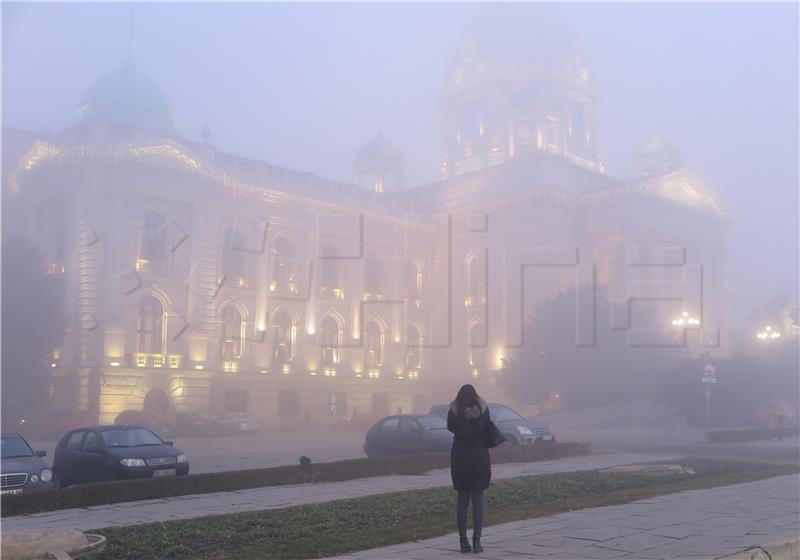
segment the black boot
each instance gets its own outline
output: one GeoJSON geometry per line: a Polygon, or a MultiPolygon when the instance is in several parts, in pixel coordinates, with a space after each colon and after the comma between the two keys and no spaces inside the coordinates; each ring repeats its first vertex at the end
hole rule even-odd
{"type": "Polygon", "coordinates": [[[470,546],[468,538],[465,536],[461,536],[460,539],[460,549],[461,553],[468,553],[472,551],[471,547],[470,546]]]}
{"type": "Polygon", "coordinates": [[[473,552],[477,553],[481,553],[484,550],[481,543],[481,537],[479,536],[473,536],[472,546],[473,552]]]}

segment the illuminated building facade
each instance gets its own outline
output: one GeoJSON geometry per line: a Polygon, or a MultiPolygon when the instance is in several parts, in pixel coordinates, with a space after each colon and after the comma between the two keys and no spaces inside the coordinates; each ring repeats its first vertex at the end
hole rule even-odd
{"type": "Polygon", "coordinates": [[[441,182],[405,189],[402,153],[380,135],[362,148],[355,157],[356,184],[346,184],[222,153],[208,143],[177,137],[166,100],[156,86],[130,63],[93,85],[79,108],[79,122],[51,139],[5,130],[4,143],[15,158],[5,162],[4,201],[15,208],[9,228],[29,237],[48,259],[51,273],[65,275],[70,327],[53,361],[53,407],[91,409],[105,423],[126,409],[242,412],[268,419],[271,426],[325,425],[358,415],[421,411],[449,398],[461,382],[475,381],[490,398],[505,399],[493,379],[522,340],[521,322],[543,299],[587,281],[603,285],[626,311],[616,328],[635,330],[643,337],[673,326],[671,314],[687,311],[703,319],[686,337],[693,352],[706,346],[726,353],[724,250],[728,215],[707,187],[659,142],[648,144],[637,156],[638,177],[622,180],[604,174],[595,148],[594,95],[587,69],[578,58],[506,68],[470,52],[457,62],[443,93],[444,153],[441,182]],[[634,300],[667,299],[667,307],[639,306],[634,300]]]}

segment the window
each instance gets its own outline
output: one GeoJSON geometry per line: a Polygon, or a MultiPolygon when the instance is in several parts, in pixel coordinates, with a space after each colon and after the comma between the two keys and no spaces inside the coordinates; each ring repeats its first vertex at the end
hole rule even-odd
{"type": "Polygon", "coordinates": [[[383,422],[381,426],[381,431],[398,431],[400,422],[400,417],[392,417],[383,422]]]}
{"type": "Polygon", "coordinates": [[[81,448],[81,442],[86,432],[84,431],[77,431],[70,435],[65,446],[67,450],[76,451],[81,448]]]}
{"type": "Polygon", "coordinates": [[[278,311],[273,317],[272,325],[273,337],[273,362],[279,365],[289,363],[294,357],[295,326],[289,315],[284,311],[278,311]]]}
{"type": "Polygon", "coordinates": [[[299,412],[299,397],[297,391],[280,391],[278,394],[278,412],[279,416],[296,416],[299,412]]]}
{"type": "Polygon", "coordinates": [[[465,306],[468,307],[478,305],[485,303],[484,284],[484,276],[482,268],[482,261],[476,254],[472,253],[467,255],[466,262],[467,290],[467,294],[465,300],[465,306]]]}
{"type": "Polygon", "coordinates": [[[164,263],[166,256],[166,237],[165,218],[159,213],[149,209],[144,215],[143,224],[140,237],[139,256],[139,260],[150,265],[164,263]]]}
{"type": "Polygon", "coordinates": [[[247,392],[243,390],[225,390],[224,407],[224,412],[229,413],[247,413],[247,392]]]}
{"type": "Polygon", "coordinates": [[[406,416],[400,418],[400,426],[399,428],[401,432],[413,432],[416,426],[415,421],[411,418],[406,416]]]}
{"type": "Polygon", "coordinates": [[[139,309],[137,333],[137,349],[139,353],[156,354],[163,354],[164,328],[163,330],[164,314],[164,308],[160,300],[154,296],[148,295],[141,300],[139,309]]]}
{"type": "Polygon", "coordinates": [[[241,287],[244,285],[244,258],[245,253],[242,250],[242,238],[241,233],[233,229],[227,229],[224,235],[222,251],[221,268],[222,275],[224,275],[226,284],[241,287]]]}
{"type": "Polygon", "coordinates": [[[421,367],[422,359],[422,338],[418,326],[414,325],[409,325],[406,330],[406,368],[410,370],[416,370],[421,367]]]}
{"type": "Polygon", "coordinates": [[[294,273],[292,264],[293,258],[293,249],[289,240],[284,237],[280,237],[275,241],[275,245],[272,251],[272,279],[271,290],[275,290],[278,287],[283,290],[292,290],[294,283],[294,273]]]}
{"type": "Polygon", "coordinates": [[[232,360],[241,358],[242,354],[242,337],[243,323],[242,316],[239,310],[232,306],[228,306],[223,310],[221,320],[221,335],[220,339],[221,345],[221,356],[223,360],[232,360]]]}
{"type": "Polygon", "coordinates": [[[96,433],[89,431],[91,432],[86,432],[86,436],[83,442],[82,447],[82,451],[87,451],[91,448],[96,448],[101,447],[99,439],[96,433]]]}
{"type": "Polygon", "coordinates": [[[589,139],[588,130],[586,125],[585,112],[585,105],[573,99],[568,100],[569,122],[569,132],[572,137],[581,141],[588,141],[589,139]]]}
{"type": "Polygon", "coordinates": [[[341,341],[341,328],[339,323],[333,316],[327,316],[321,323],[319,332],[321,347],[321,366],[330,368],[338,364],[340,360],[339,353],[339,349],[341,341]]]}
{"type": "Polygon", "coordinates": [[[421,303],[422,297],[422,273],[421,268],[417,261],[412,261],[406,266],[405,291],[405,299],[409,302],[418,304],[421,303]]]}
{"type": "Polygon", "coordinates": [[[346,412],[345,393],[327,393],[327,410],[329,416],[345,416],[346,412]]]}
{"type": "Polygon", "coordinates": [[[544,138],[545,148],[554,151],[560,150],[560,125],[558,119],[552,116],[548,116],[545,122],[544,133],[544,138]]]}
{"type": "Polygon", "coordinates": [[[468,326],[468,366],[477,367],[481,366],[483,351],[485,345],[483,323],[480,321],[473,321],[468,326]]]}
{"type": "Polygon", "coordinates": [[[376,368],[382,366],[383,360],[384,334],[379,324],[374,320],[368,322],[365,331],[365,360],[367,368],[376,368]]]}

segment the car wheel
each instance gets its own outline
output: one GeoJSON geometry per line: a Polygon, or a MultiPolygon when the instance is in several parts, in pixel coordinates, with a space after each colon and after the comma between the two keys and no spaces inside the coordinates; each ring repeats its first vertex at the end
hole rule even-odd
{"type": "Polygon", "coordinates": [[[501,447],[515,447],[519,445],[518,441],[516,439],[513,435],[504,434],[506,438],[506,439],[501,445],[501,447]]]}

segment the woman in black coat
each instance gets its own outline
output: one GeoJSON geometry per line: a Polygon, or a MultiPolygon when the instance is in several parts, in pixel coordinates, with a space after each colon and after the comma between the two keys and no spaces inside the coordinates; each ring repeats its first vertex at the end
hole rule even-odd
{"type": "Polygon", "coordinates": [[[488,407],[485,401],[480,398],[472,385],[466,383],[459,391],[448,412],[447,427],[454,435],[451,453],[451,476],[454,487],[458,492],[457,519],[460,540],[461,552],[483,552],[480,540],[482,528],[484,491],[489,485],[491,477],[491,463],[486,436],[488,432],[490,419],[488,407]],[[473,508],[473,544],[471,549],[467,535],[467,510],[471,500],[473,508]]]}

